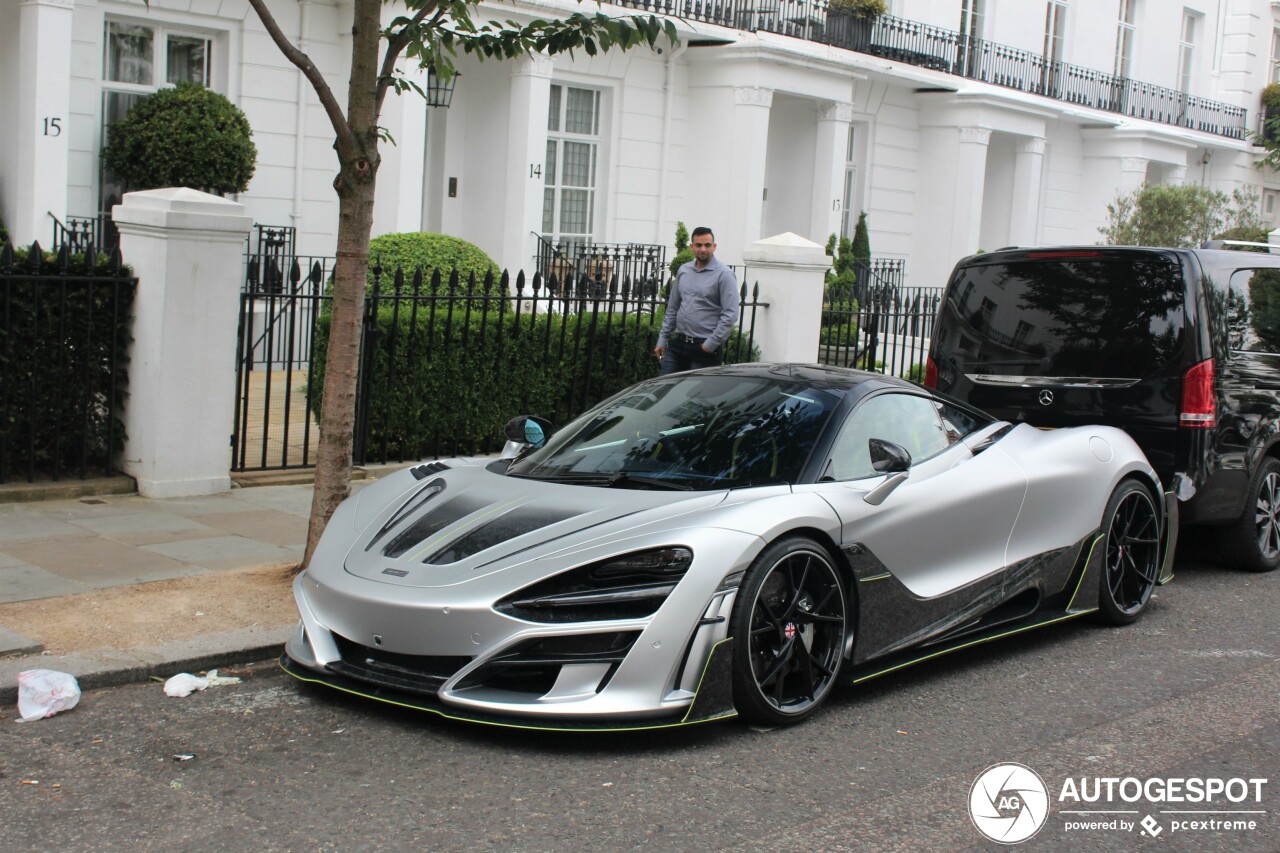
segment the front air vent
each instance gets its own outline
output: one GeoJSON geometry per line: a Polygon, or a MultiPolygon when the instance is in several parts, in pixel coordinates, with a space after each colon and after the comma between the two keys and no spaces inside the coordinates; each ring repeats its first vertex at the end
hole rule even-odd
{"type": "Polygon", "coordinates": [[[688,548],[672,547],[624,555],[573,569],[538,582],[500,600],[495,608],[500,612],[526,621],[546,623],[565,623],[645,618],[656,612],[687,571],[693,556],[688,548]]]}
{"type": "Polygon", "coordinates": [[[432,499],[445,490],[445,483],[444,479],[436,479],[420,487],[389,519],[383,526],[370,540],[364,550],[370,551],[377,542],[381,540],[385,534],[432,499]]]}
{"type": "Polygon", "coordinates": [[[489,506],[489,502],[460,495],[432,510],[428,511],[390,540],[383,552],[383,556],[393,559],[401,557],[407,552],[442,530],[460,520],[489,506]]]}
{"type": "Polygon", "coordinates": [[[573,665],[607,665],[610,669],[597,685],[596,690],[603,689],[640,635],[639,631],[561,636],[531,639],[491,659],[461,680],[455,690],[481,687],[542,696],[553,688],[560,674],[561,667],[573,665]]]}
{"type": "Polygon", "coordinates": [[[434,696],[446,681],[470,662],[473,658],[465,656],[424,656],[396,653],[360,644],[338,635],[333,635],[340,654],[340,660],[326,665],[330,671],[356,680],[406,692],[434,696]]]}
{"type": "Polygon", "coordinates": [[[577,510],[542,509],[526,506],[500,516],[452,541],[427,559],[427,563],[439,565],[457,562],[500,544],[571,518],[578,514],[577,510]]]}
{"type": "Polygon", "coordinates": [[[420,464],[410,469],[411,474],[417,479],[421,480],[433,474],[439,473],[450,469],[450,466],[442,462],[436,462],[420,464]]]}

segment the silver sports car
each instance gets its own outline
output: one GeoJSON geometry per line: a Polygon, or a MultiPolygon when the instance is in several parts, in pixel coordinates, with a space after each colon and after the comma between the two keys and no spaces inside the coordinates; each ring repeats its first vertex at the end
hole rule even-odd
{"type": "Polygon", "coordinates": [[[855,683],[925,658],[1088,613],[1113,624],[1133,621],[1168,574],[1176,524],[1172,502],[1133,440],[1113,427],[1085,427],[1047,431],[998,421],[907,382],[874,373],[816,366],[755,364],[712,368],[645,381],[615,395],[556,431],[540,418],[517,418],[507,428],[519,451],[513,458],[416,465],[371,485],[339,507],[294,590],[302,620],[286,646],[282,666],[299,679],[454,718],[540,728],[651,728],[739,715],[771,725],[797,722],[815,711],[837,683],[855,683]]]}

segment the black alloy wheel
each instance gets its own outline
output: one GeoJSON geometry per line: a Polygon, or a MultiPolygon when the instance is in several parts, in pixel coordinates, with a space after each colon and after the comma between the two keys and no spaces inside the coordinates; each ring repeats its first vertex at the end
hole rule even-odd
{"type": "Polygon", "coordinates": [[[1221,531],[1220,549],[1228,563],[1250,571],[1267,572],[1280,567],[1280,462],[1271,457],[1263,457],[1251,480],[1245,509],[1240,519],[1221,531]]]}
{"type": "Polygon", "coordinates": [[[1103,517],[1105,560],[1100,592],[1099,612],[1103,621],[1113,624],[1126,624],[1136,619],[1148,602],[1156,584],[1160,567],[1160,515],[1149,490],[1135,481],[1129,480],[1121,483],[1112,494],[1103,517]]]}
{"type": "Polygon", "coordinates": [[[746,574],[737,595],[732,619],[733,653],[733,693],[736,710],[747,720],[771,725],[796,723],[815,712],[834,686],[841,665],[848,627],[847,600],[843,581],[828,552],[810,539],[797,537],[777,541],[760,555],[746,574]]]}

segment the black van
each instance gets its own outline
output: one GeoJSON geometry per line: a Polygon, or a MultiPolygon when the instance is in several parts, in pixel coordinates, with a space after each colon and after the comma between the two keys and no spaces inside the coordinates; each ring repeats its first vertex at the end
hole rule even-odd
{"type": "Polygon", "coordinates": [[[1092,246],[1005,250],[963,258],[955,268],[943,298],[927,364],[926,384],[1006,420],[1053,428],[1096,423],[1122,427],[1137,441],[1162,479],[1183,523],[1217,526],[1223,557],[1242,568],[1265,572],[1280,566],[1280,256],[1257,251],[1092,246]]]}

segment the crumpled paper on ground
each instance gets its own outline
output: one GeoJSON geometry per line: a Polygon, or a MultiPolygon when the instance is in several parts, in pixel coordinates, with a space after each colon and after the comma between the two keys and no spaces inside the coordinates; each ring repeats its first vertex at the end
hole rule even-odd
{"type": "Polygon", "coordinates": [[[18,677],[18,709],[21,722],[29,722],[45,718],[75,707],[80,699],[81,691],[75,678],[71,674],[45,669],[35,669],[19,672],[18,677]]]}
{"type": "Polygon", "coordinates": [[[211,686],[240,683],[241,678],[219,676],[216,668],[208,671],[204,677],[197,676],[189,673],[180,673],[169,678],[164,684],[164,691],[167,696],[174,697],[185,697],[196,691],[201,691],[211,686]]]}

